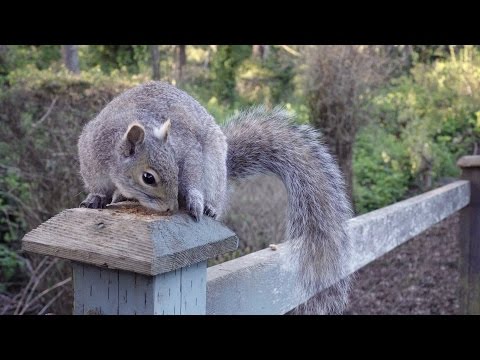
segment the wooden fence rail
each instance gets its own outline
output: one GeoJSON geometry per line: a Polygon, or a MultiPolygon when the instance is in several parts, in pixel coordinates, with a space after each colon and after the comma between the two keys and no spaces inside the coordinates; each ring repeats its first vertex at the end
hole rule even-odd
{"type": "MultiPolygon", "coordinates": [[[[298,298],[299,291],[295,290],[294,273],[283,265],[282,257],[287,250],[285,245],[279,245],[277,251],[266,249],[208,268],[207,301],[207,314],[282,314],[304,302],[309,298],[298,298]]],[[[468,181],[458,181],[443,187],[352,219],[348,223],[350,237],[354,244],[354,258],[349,272],[352,273],[445,218],[467,205],[470,197],[468,181]]]]}
{"type": "MultiPolygon", "coordinates": [[[[284,314],[307,300],[309,296],[302,298],[296,288],[295,275],[284,259],[288,254],[288,244],[279,244],[275,250],[265,249],[206,269],[206,260],[236,248],[239,242],[234,233],[220,223],[209,219],[195,224],[186,213],[165,217],[152,214],[134,205],[99,210],[85,209],[69,209],[52,218],[27,234],[22,242],[24,250],[73,260],[74,290],[74,314],[284,314]]],[[[435,224],[461,209],[462,287],[460,298],[464,313],[480,313],[480,156],[463,157],[458,163],[463,171],[462,180],[352,219],[348,222],[348,230],[354,245],[354,254],[349,273],[354,272],[435,224]]]]}

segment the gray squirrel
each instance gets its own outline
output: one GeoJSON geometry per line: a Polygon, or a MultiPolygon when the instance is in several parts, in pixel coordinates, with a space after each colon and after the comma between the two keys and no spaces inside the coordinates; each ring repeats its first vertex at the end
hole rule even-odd
{"type": "Polygon", "coordinates": [[[277,107],[271,110],[255,107],[235,115],[221,128],[212,117],[192,96],[167,83],[152,81],[127,90],[114,99],[92,120],[85,126],[78,142],[80,170],[88,195],[80,206],[91,208],[104,208],[108,203],[129,199],[138,200],[142,206],[162,212],[184,208],[198,222],[204,214],[219,220],[226,205],[227,182],[259,174],[274,174],[283,181],[288,193],[287,236],[292,264],[297,267],[300,287],[308,297],[317,294],[304,304],[295,309],[293,313],[310,314],[339,314],[346,306],[350,281],[348,277],[335,282],[346,275],[351,253],[351,245],[346,232],[345,223],[353,214],[346,195],[344,182],[336,162],[329,153],[318,132],[306,125],[296,125],[287,111],[277,107]],[[317,290],[331,286],[319,295],[317,290]]]}

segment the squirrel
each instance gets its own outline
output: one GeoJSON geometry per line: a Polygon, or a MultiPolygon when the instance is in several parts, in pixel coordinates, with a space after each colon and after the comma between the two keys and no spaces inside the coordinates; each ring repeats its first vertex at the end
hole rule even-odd
{"type": "Polygon", "coordinates": [[[142,206],[162,212],[173,212],[183,207],[197,222],[205,215],[219,220],[225,208],[228,182],[259,174],[274,174],[284,182],[288,196],[287,225],[287,243],[290,247],[291,264],[296,266],[301,289],[311,298],[292,312],[302,314],[340,314],[347,304],[350,279],[346,276],[352,246],[346,232],[345,222],[353,215],[346,193],[344,181],[338,166],[323,141],[319,132],[307,125],[297,125],[287,111],[279,107],[268,110],[262,106],[250,108],[235,115],[221,128],[202,105],[187,93],[165,82],[151,81],[127,90],[109,102],[96,117],[85,125],[78,142],[80,170],[88,195],[79,206],[90,208],[104,208],[108,203],[131,199],[137,200],[142,206]],[[331,287],[318,294],[325,286],[331,287]]]}

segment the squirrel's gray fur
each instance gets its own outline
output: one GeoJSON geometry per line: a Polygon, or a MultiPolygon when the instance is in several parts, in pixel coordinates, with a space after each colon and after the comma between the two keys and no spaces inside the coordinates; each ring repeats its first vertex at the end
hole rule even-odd
{"type": "MultiPolygon", "coordinates": [[[[279,107],[269,111],[260,106],[237,114],[222,128],[218,126],[213,117],[190,95],[164,82],[149,82],[124,92],[109,103],[97,116],[85,126],[78,143],[81,174],[89,194],[81,206],[104,207],[107,203],[125,198],[137,199],[142,205],[161,211],[174,210],[179,206],[185,208],[198,221],[203,214],[217,218],[221,216],[226,204],[227,180],[235,180],[262,173],[276,175],[284,182],[288,194],[287,235],[292,263],[298,271],[302,291],[311,295],[346,275],[352,247],[346,234],[345,223],[351,216],[352,212],[346,196],[344,182],[336,163],[321,140],[320,134],[309,126],[294,124],[290,115],[279,107]],[[155,180],[155,184],[146,184],[145,177],[155,180]]],[[[342,312],[346,304],[349,283],[348,276],[296,309],[296,313],[332,314],[342,312]]]]}

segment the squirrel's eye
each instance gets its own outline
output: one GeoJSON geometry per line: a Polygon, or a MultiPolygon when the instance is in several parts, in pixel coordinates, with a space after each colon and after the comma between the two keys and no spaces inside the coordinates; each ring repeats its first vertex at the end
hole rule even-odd
{"type": "Polygon", "coordinates": [[[142,175],[142,178],[145,184],[152,185],[154,185],[156,183],[155,178],[152,174],[148,172],[144,172],[142,175]]]}

